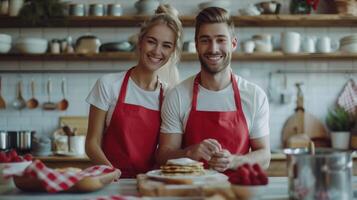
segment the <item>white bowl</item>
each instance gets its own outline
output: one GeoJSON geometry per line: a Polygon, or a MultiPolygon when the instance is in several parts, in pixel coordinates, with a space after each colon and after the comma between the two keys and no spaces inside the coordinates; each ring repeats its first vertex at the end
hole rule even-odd
{"type": "Polygon", "coordinates": [[[211,1],[203,2],[198,5],[200,10],[210,7],[219,7],[224,9],[228,11],[229,13],[230,9],[230,1],[226,0],[215,0],[213,1],[213,0],[211,1]]]}
{"type": "Polygon", "coordinates": [[[12,41],[12,37],[10,35],[6,34],[1,34],[0,32],[0,43],[6,43],[10,44],[12,41]]]}
{"type": "Polygon", "coordinates": [[[48,45],[48,41],[46,39],[38,38],[21,38],[19,39],[18,39],[15,45],[16,49],[21,53],[38,54],[42,54],[46,52],[47,50],[48,45]]]}
{"type": "Polygon", "coordinates": [[[357,43],[349,43],[351,44],[346,44],[341,46],[340,48],[341,52],[353,53],[357,53],[357,43]]]}
{"type": "Polygon", "coordinates": [[[6,43],[0,42],[0,54],[7,53],[8,53],[11,48],[11,43],[6,43]]]}
{"type": "Polygon", "coordinates": [[[259,199],[264,195],[267,185],[231,185],[232,189],[236,197],[236,198],[241,199],[247,200],[252,199],[259,199]]]}

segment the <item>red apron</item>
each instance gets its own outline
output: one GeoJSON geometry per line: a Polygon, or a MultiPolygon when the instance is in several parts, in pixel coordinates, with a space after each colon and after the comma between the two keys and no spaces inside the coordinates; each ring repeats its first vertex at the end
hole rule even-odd
{"type": "MultiPolygon", "coordinates": [[[[117,103],[110,122],[109,126],[104,134],[102,142],[102,148],[104,153],[113,166],[120,169],[122,173],[121,177],[126,178],[135,178],[138,173],[144,173],[152,169],[155,162],[154,155],[157,145],[161,120],[160,111],[153,110],[145,108],[143,106],[128,104],[124,103],[126,94],[129,77],[132,69],[129,69],[124,78],[120,91],[117,103]]],[[[159,100],[161,109],[163,98],[163,89],[160,82],[160,93],[159,100]]]]}
{"type": "Polygon", "coordinates": [[[199,90],[199,84],[201,80],[200,72],[195,78],[193,88],[192,107],[187,122],[185,132],[183,138],[183,148],[199,143],[205,139],[216,139],[221,145],[223,149],[227,149],[232,154],[247,154],[250,148],[249,137],[249,133],[245,117],[243,111],[241,103],[240,95],[236,80],[233,74],[231,74],[231,80],[233,89],[236,108],[236,111],[228,111],[224,112],[214,111],[197,111],[197,98],[199,90]]]}

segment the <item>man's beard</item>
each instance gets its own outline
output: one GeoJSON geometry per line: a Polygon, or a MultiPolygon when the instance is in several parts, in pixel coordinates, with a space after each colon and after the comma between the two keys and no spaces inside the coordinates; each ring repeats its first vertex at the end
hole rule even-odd
{"type": "Polygon", "coordinates": [[[214,75],[222,71],[227,68],[230,64],[231,60],[231,54],[224,54],[223,56],[224,58],[223,63],[216,68],[210,68],[209,66],[199,54],[199,60],[204,71],[209,73],[210,74],[214,75]]]}

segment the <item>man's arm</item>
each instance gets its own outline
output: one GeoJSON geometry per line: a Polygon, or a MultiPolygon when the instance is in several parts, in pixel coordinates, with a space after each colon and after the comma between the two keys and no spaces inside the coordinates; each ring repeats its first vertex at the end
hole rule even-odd
{"type": "Polygon", "coordinates": [[[245,155],[233,155],[233,159],[232,163],[230,167],[231,169],[235,169],[239,166],[245,163],[256,163],[260,164],[263,168],[267,169],[269,167],[271,156],[269,135],[267,135],[262,137],[254,139],[250,139],[251,148],[251,152],[245,155]]]}

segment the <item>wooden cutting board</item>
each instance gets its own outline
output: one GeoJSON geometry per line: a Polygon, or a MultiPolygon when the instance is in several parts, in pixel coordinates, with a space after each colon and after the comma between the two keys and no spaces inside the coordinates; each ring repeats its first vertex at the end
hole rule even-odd
{"type": "Polygon", "coordinates": [[[292,143],[296,144],[304,142],[306,140],[311,140],[315,142],[315,146],[320,147],[324,147],[329,146],[329,135],[322,122],[315,117],[311,114],[305,111],[303,104],[304,104],[304,100],[302,91],[300,87],[300,84],[296,84],[298,90],[297,95],[297,106],[293,115],[289,117],[284,126],[282,130],[282,142],[284,147],[289,147],[292,143]]]}
{"type": "Polygon", "coordinates": [[[196,185],[185,182],[167,182],[151,179],[145,174],[138,174],[137,177],[137,184],[140,195],[142,196],[161,197],[165,196],[188,197],[193,197],[212,196],[218,194],[226,199],[230,200],[237,199],[233,191],[232,191],[230,183],[228,181],[222,182],[210,182],[205,185],[196,185]]]}

